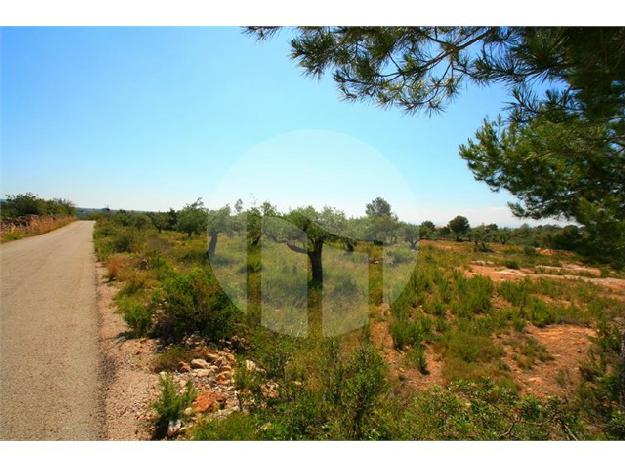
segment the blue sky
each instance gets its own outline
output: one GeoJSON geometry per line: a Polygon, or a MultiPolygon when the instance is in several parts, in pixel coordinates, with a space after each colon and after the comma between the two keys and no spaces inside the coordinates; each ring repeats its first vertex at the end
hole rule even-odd
{"type": "Polygon", "coordinates": [[[495,117],[505,105],[506,93],[502,87],[470,87],[440,115],[406,115],[399,110],[384,110],[367,103],[343,102],[331,78],[308,79],[289,57],[288,32],[261,43],[233,28],[3,28],[1,35],[1,109],[2,127],[0,181],[2,195],[31,191],[45,197],[67,197],[80,206],[160,210],[179,207],[201,196],[211,206],[234,202],[239,196],[249,203],[267,198],[283,209],[308,203],[320,206],[329,203],[354,215],[364,214],[365,203],[378,194],[387,198],[401,218],[413,221],[429,219],[442,224],[457,214],[465,214],[472,224],[494,222],[510,226],[524,222],[512,217],[506,205],[510,195],[492,193],[485,184],[475,181],[458,153],[458,145],[473,135],[485,116],[495,117]]]}

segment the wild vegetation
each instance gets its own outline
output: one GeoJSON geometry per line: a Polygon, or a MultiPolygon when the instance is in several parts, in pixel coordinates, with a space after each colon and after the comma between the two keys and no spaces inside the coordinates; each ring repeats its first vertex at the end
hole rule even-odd
{"type": "Polygon", "coordinates": [[[5,200],[0,201],[0,213],[1,217],[0,228],[0,241],[13,240],[32,235],[43,234],[63,226],[76,219],[76,211],[72,202],[64,199],[44,199],[31,193],[8,196],[5,200]]]}
{"type": "Polygon", "coordinates": [[[623,281],[623,272],[602,264],[597,268],[584,267],[574,252],[541,248],[566,229],[554,227],[507,229],[505,236],[479,234],[480,243],[474,243],[475,230],[503,231],[497,226],[455,229],[422,223],[429,238],[415,242],[384,200],[378,199],[368,206],[364,218],[347,218],[338,210],[317,211],[310,207],[282,213],[267,203],[260,207],[207,210],[199,200],[178,211],[166,213],[107,212],[99,217],[94,235],[97,255],[108,267],[110,280],[121,285],[116,301],[130,329],[129,339],[146,336],[159,340],[161,350],[154,370],[184,377],[180,365],[195,359],[198,339],[210,349],[233,348],[237,364],[233,370],[238,402],[236,410],[194,414],[191,403],[196,396],[192,387],[181,390],[164,376],[155,425],[156,435],[163,437],[168,424],[185,420],[184,438],[201,439],[619,439],[625,438],[621,350],[624,290],[611,288],[609,281],[623,281]],[[551,375],[548,366],[561,362],[539,332],[577,326],[592,337],[584,348],[570,351],[579,355],[579,362],[566,371],[574,377],[551,375]],[[556,386],[543,388],[526,377],[533,371],[556,386]]]}

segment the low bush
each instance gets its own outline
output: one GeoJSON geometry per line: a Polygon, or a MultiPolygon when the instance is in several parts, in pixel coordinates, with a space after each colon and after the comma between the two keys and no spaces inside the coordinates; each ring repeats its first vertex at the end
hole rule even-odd
{"type": "Polygon", "coordinates": [[[127,270],[129,266],[128,257],[122,254],[113,255],[106,260],[105,265],[108,273],[107,276],[109,281],[113,281],[122,278],[124,274],[127,270]]]}
{"type": "Polygon", "coordinates": [[[349,298],[355,296],[358,292],[358,286],[350,274],[344,274],[338,274],[333,277],[331,281],[335,295],[341,297],[345,297],[349,298]]]}
{"type": "Polygon", "coordinates": [[[394,439],[422,440],[570,440],[581,435],[582,431],[577,417],[559,399],[540,400],[531,395],[521,396],[515,390],[499,386],[489,380],[484,379],[476,382],[456,382],[445,388],[435,387],[418,394],[412,406],[405,409],[394,424],[394,439]]]}
{"type": "Polygon", "coordinates": [[[163,437],[166,433],[168,424],[175,421],[183,418],[183,412],[185,408],[191,405],[198,393],[193,386],[192,382],[188,381],[184,390],[179,394],[172,376],[167,375],[160,378],[161,393],[159,398],[154,404],[154,408],[156,412],[156,417],[155,421],[157,437],[163,437]]]}
{"type": "Polygon", "coordinates": [[[213,440],[236,441],[246,441],[255,440],[259,437],[257,425],[254,416],[241,412],[235,412],[224,418],[205,419],[193,428],[189,438],[196,440],[213,440]]]}
{"type": "Polygon", "coordinates": [[[498,284],[498,294],[514,306],[522,306],[527,302],[529,294],[529,280],[525,280],[521,281],[503,281],[498,284]]]}
{"type": "Polygon", "coordinates": [[[136,337],[142,337],[147,335],[150,331],[152,327],[152,322],[153,310],[151,305],[147,306],[135,300],[124,299],[126,300],[117,301],[124,320],[129,327],[133,336],[136,337]]]}
{"type": "Polygon", "coordinates": [[[514,351],[513,358],[522,369],[531,369],[539,362],[546,362],[554,359],[553,358],[544,346],[534,338],[530,336],[524,336],[512,339],[508,342],[514,351]]]}
{"type": "MultiPolygon", "coordinates": [[[[294,350],[278,360],[283,365],[275,365],[271,368],[263,366],[267,371],[266,376],[281,384],[277,397],[268,398],[255,391],[256,383],[250,375],[237,380],[237,384],[255,393],[248,416],[229,416],[221,423],[206,422],[192,437],[199,439],[219,439],[229,437],[241,439],[300,440],[370,439],[379,438],[376,431],[377,424],[377,409],[382,402],[386,386],[386,369],[383,361],[374,347],[365,338],[354,350],[343,349],[338,340],[322,340],[318,342],[299,342],[300,349],[294,350]],[[277,370],[284,365],[284,371],[277,370]]],[[[268,363],[267,359],[261,360],[260,356],[254,356],[255,362],[268,363]]]]}
{"type": "Polygon", "coordinates": [[[133,272],[128,275],[124,283],[122,288],[119,293],[120,296],[132,296],[144,290],[146,286],[146,280],[145,275],[138,272],[133,272]]]}
{"type": "Polygon", "coordinates": [[[417,345],[408,353],[408,357],[411,363],[415,365],[421,374],[428,375],[429,371],[427,365],[427,361],[425,355],[425,348],[421,345],[417,345]]]}
{"type": "Polygon", "coordinates": [[[515,260],[506,260],[504,264],[506,268],[515,270],[519,270],[520,268],[519,263],[515,260]]]}
{"type": "Polygon", "coordinates": [[[111,239],[111,248],[113,253],[128,253],[137,252],[140,250],[143,239],[139,232],[132,228],[119,228],[113,235],[111,239]]]}
{"type": "Polygon", "coordinates": [[[211,340],[216,341],[227,338],[233,333],[238,315],[238,311],[227,296],[221,289],[210,273],[200,269],[196,269],[187,274],[174,274],[164,282],[157,326],[157,332],[160,336],[178,339],[196,332],[211,340]]]}
{"type": "Polygon", "coordinates": [[[479,361],[490,361],[502,355],[503,350],[492,341],[489,336],[479,335],[472,331],[455,328],[450,330],[442,336],[441,342],[445,349],[446,356],[456,357],[467,363],[479,361]]]}
{"type": "Polygon", "coordinates": [[[417,322],[407,319],[398,319],[394,318],[391,323],[389,329],[393,342],[395,348],[400,350],[407,346],[412,346],[420,344],[423,339],[424,339],[423,332],[417,322]]]}
{"type": "Polygon", "coordinates": [[[534,297],[530,297],[526,305],[521,310],[522,315],[530,322],[539,327],[543,327],[547,325],[559,323],[561,322],[561,311],[558,307],[549,305],[542,301],[534,297]]]}
{"type": "Polygon", "coordinates": [[[492,306],[491,302],[491,298],[494,288],[492,280],[484,276],[478,275],[468,278],[458,275],[456,281],[458,292],[458,296],[456,301],[453,306],[454,313],[462,317],[469,317],[475,314],[489,312],[492,306]]]}
{"type": "Polygon", "coordinates": [[[321,378],[321,387],[314,385],[315,379],[310,379],[307,386],[297,393],[292,400],[283,404],[278,410],[278,418],[273,420],[274,429],[269,435],[274,438],[287,439],[368,439],[375,425],[375,409],[385,388],[385,376],[386,370],[382,359],[372,346],[365,343],[346,356],[341,354],[336,343],[330,343],[325,349],[324,356],[313,373],[321,378]]]}

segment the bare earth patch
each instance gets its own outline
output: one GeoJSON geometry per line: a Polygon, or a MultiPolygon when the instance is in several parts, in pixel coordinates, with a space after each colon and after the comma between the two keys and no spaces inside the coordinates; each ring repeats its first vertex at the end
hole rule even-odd
{"type": "Polygon", "coordinates": [[[97,269],[97,300],[100,317],[100,343],[104,364],[105,415],[106,440],[149,440],[151,436],[151,420],[153,416],[151,405],[159,394],[158,375],[150,372],[150,365],[155,355],[155,341],[147,339],[127,339],[125,335],[128,329],[121,315],[117,313],[113,298],[117,291],[116,287],[107,282],[105,268],[99,263],[97,269]]]}
{"type": "Polygon", "coordinates": [[[581,280],[602,286],[612,291],[614,295],[622,299],[625,297],[625,279],[621,278],[608,277],[586,276],[598,274],[595,268],[589,268],[571,264],[564,268],[555,267],[537,266],[536,269],[540,271],[575,271],[583,275],[566,273],[561,274],[551,273],[537,273],[531,270],[527,269],[514,270],[499,266],[481,264],[484,262],[473,262],[465,273],[468,276],[480,275],[489,277],[494,281],[499,281],[529,278],[545,278],[560,279],[581,280]]]}
{"type": "Polygon", "coordinates": [[[579,367],[582,362],[586,357],[591,343],[591,338],[596,335],[592,329],[575,325],[560,324],[539,328],[529,324],[526,328],[526,334],[532,337],[545,347],[551,359],[545,362],[537,362],[531,369],[522,369],[512,357],[513,353],[509,346],[504,346],[506,353],[503,359],[510,368],[515,380],[522,392],[529,393],[541,397],[566,395],[579,385],[581,377],[579,367]]]}

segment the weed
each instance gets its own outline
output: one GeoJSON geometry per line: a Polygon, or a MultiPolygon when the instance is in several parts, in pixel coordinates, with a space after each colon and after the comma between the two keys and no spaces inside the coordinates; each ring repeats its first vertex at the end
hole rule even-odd
{"type": "Polygon", "coordinates": [[[152,325],[152,320],[153,310],[151,306],[147,306],[135,300],[125,299],[118,301],[118,304],[124,320],[129,327],[133,336],[136,337],[142,337],[147,335],[151,329],[152,325]]]}
{"type": "Polygon", "coordinates": [[[198,393],[193,386],[192,382],[188,381],[182,393],[178,393],[175,383],[172,376],[168,374],[165,376],[161,376],[160,381],[161,391],[159,399],[154,404],[154,408],[156,412],[156,436],[163,437],[166,432],[168,424],[177,420],[182,419],[184,409],[191,405],[198,393]]]}
{"type": "Polygon", "coordinates": [[[416,366],[420,373],[424,375],[428,375],[429,371],[427,365],[427,359],[426,361],[424,346],[418,345],[413,347],[413,349],[409,351],[408,355],[408,359],[416,366]]]}

